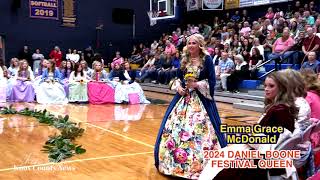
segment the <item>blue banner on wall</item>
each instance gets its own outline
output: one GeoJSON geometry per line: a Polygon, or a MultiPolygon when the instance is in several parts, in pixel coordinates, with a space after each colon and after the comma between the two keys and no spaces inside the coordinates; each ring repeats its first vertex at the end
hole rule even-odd
{"type": "Polygon", "coordinates": [[[51,19],[58,20],[59,18],[59,0],[29,0],[30,13],[30,17],[32,18],[51,19]]]}

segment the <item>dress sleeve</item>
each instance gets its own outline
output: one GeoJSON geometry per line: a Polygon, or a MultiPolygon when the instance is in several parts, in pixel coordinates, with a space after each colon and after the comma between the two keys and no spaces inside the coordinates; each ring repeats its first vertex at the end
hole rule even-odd
{"type": "Polygon", "coordinates": [[[210,96],[213,97],[214,97],[214,92],[216,81],[215,74],[215,70],[213,62],[210,56],[206,56],[205,59],[206,76],[208,77],[206,77],[208,80],[210,96]]]}
{"type": "Polygon", "coordinates": [[[293,132],[295,128],[294,125],[294,118],[290,112],[288,107],[286,105],[280,104],[279,105],[275,105],[268,110],[265,117],[261,120],[260,125],[265,126],[273,126],[278,127],[280,126],[285,128],[292,132],[293,132]]]}

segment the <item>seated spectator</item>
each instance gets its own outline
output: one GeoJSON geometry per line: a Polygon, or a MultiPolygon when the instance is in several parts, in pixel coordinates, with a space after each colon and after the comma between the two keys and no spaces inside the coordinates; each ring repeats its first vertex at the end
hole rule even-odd
{"type": "Polygon", "coordinates": [[[213,60],[214,65],[215,63],[215,67],[217,67],[219,65],[219,61],[221,57],[221,52],[219,48],[217,46],[214,50],[214,54],[212,58],[213,60]]]}
{"type": "Polygon", "coordinates": [[[133,51],[131,53],[130,63],[138,64],[141,63],[142,59],[143,59],[141,55],[142,54],[142,50],[139,49],[141,48],[136,48],[138,47],[134,45],[133,47],[133,51]]]}
{"type": "Polygon", "coordinates": [[[176,49],[174,45],[168,40],[166,42],[165,53],[171,55],[169,56],[174,56],[176,52],[176,49]]]}
{"type": "Polygon", "coordinates": [[[250,53],[249,52],[251,51],[252,45],[250,44],[248,39],[244,39],[242,43],[241,52],[240,54],[244,57],[245,61],[249,62],[250,53]]]}
{"type": "Polygon", "coordinates": [[[253,45],[250,51],[250,56],[252,56],[252,52],[253,48],[257,48],[259,50],[259,54],[263,57],[264,57],[264,49],[263,45],[260,44],[260,40],[258,38],[254,38],[253,43],[253,45]]]}
{"type": "Polygon", "coordinates": [[[217,79],[220,79],[221,81],[222,88],[224,91],[227,90],[227,77],[231,75],[231,74],[234,69],[234,62],[229,58],[228,57],[228,53],[224,52],[222,52],[220,61],[219,62],[219,68],[218,68],[216,73],[217,79]]]}
{"type": "Polygon", "coordinates": [[[156,50],[159,44],[158,44],[157,40],[153,40],[155,41],[151,44],[150,54],[154,55],[156,52],[156,50]]]}
{"type": "Polygon", "coordinates": [[[273,45],[272,54],[269,55],[269,61],[270,59],[274,60],[279,59],[284,60],[290,57],[294,52],[292,51],[288,51],[294,44],[294,40],[290,37],[288,29],[284,29],[283,32],[282,37],[278,38],[273,45]]]}
{"type": "Polygon", "coordinates": [[[308,69],[309,70],[302,70],[301,73],[304,79],[306,85],[307,93],[306,99],[308,102],[311,108],[311,118],[313,118],[320,119],[320,80],[316,78],[318,77],[317,76],[312,70],[308,69]]]}
{"type": "Polygon", "coordinates": [[[170,71],[172,67],[172,58],[170,54],[166,54],[166,57],[162,65],[162,67],[163,68],[159,69],[158,73],[158,77],[157,81],[162,84],[168,84],[170,82],[171,78],[171,71],[170,71]]]}
{"type": "Polygon", "coordinates": [[[315,20],[313,16],[310,15],[310,11],[304,11],[303,16],[306,20],[308,22],[306,23],[312,26],[315,24],[315,20]]]}
{"type": "Polygon", "coordinates": [[[267,37],[263,43],[264,53],[264,59],[267,60],[269,55],[272,53],[272,48],[273,48],[272,44],[276,41],[272,38],[271,33],[270,35],[268,32],[267,37]]]}
{"type": "Polygon", "coordinates": [[[243,56],[238,54],[234,57],[235,63],[236,64],[235,71],[234,70],[228,78],[227,76],[227,89],[228,91],[236,93],[239,92],[238,86],[241,82],[243,80],[249,78],[249,67],[247,63],[246,61],[245,63],[243,56]]]}
{"type": "Polygon", "coordinates": [[[242,29],[241,29],[239,33],[241,34],[239,35],[242,35],[246,37],[250,34],[251,30],[250,25],[248,21],[246,21],[246,23],[245,21],[242,29]]]}
{"type": "Polygon", "coordinates": [[[301,68],[302,69],[311,69],[313,72],[318,73],[317,71],[318,71],[320,64],[320,62],[315,58],[317,57],[315,52],[309,52],[308,55],[308,61],[304,62],[301,68]]]}
{"type": "Polygon", "coordinates": [[[307,56],[309,52],[318,52],[319,50],[320,38],[314,34],[313,30],[310,26],[307,30],[307,34],[308,36],[304,39],[302,49],[303,53],[307,56]]]}
{"type": "Polygon", "coordinates": [[[143,75],[142,73],[142,76],[138,79],[136,80],[139,82],[145,82],[143,81],[147,78],[155,79],[154,80],[153,82],[157,83],[156,82],[155,80],[158,78],[158,74],[157,72],[162,68],[163,60],[164,59],[160,58],[160,54],[156,54],[154,58],[155,59],[154,64],[147,69],[143,75]]]}
{"type": "Polygon", "coordinates": [[[152,55],[148,56],[148,59],[146,59],[147,61],[141,69],[140,73],[140,77],[142,75],[154,65],[155,57],[154,55],[152,55]]]}
{"type": "Polygon", "coordinates": [[[176,54],[174,58],[172,60],[172,67],[170,71],[170,74],[169,81],[173,78],[177,77],[177,72],[179,68],[180,70],[181,62],[180,53],[178,52],[176,52],[176,54]]]}
{"type": "Polygon", "coordinates": [[[263,62],[263,58],[258,48],[253,48],[252,52],[252,56],[250,56],[249,65],[249,69],[251,72],[251,79],[256,79],[256,75],[258,71],[258,68],[257,67],[263,62]]]}
{"type": "Polygon", "coordinates": [[[272,7],[269,7],[267,12],[265,16],[266,18],[272,20],[273,19],[275,14],[274,13],[272,7]]]}
{"type": "Polygon", "coordinates": [[[114,64],[117,63],[122,64],[124,61],[125,60],[121,57],[120,52],[121,51],[116,51],[116,56],[113,60],[111,64],[111,68],[114,69],[114,64]]]}
{"type": "Polygon", "coordinates": [[[235,22],[239,22],[241,17],[240,18],[239,11],[235,11],[235,13],[231,18],[231,20],[235,22]]]}

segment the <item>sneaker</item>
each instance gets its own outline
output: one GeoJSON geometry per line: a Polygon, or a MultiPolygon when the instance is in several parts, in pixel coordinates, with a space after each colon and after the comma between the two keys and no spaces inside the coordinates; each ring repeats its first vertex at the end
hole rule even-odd
{"type": "Polygon", "coordinates": [[[158,82],[155,80],[153,80],[150,82],[156,84],[158,82]]]}

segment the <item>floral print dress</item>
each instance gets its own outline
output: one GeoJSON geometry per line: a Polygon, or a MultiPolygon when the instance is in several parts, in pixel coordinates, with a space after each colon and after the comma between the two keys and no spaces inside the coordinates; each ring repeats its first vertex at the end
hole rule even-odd
{"type": "Polygon", "coordinates": [[[189,179],[198,179],[203,169],[206,165],[207,161],[204,157],[204,150],[216,150],[221,148],[220,144],[217,138],[215,130],[211,122],[207,112],[198,94],[199,92],[205,96],[207,91],[202,91],[204,86],[209,88],[207,81],[204,80],[203,86],[196,91],[192,90],[189,94],[180,98],[169,115],[162,132],[159,147],[159,151],[158,155],[159,159],[159,163],[158,170],[163,174],[186,178],[189,179]]]}

